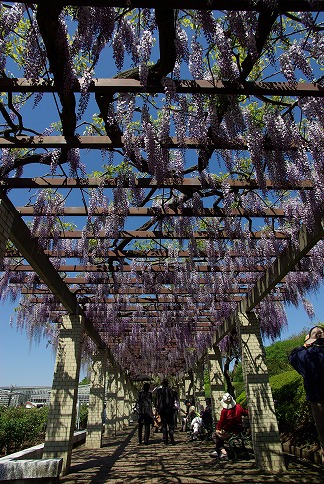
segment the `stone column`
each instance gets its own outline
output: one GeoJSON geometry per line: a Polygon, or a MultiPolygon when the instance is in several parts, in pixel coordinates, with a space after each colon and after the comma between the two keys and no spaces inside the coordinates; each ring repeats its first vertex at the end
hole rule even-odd
{"type": "MultiPolygon", "coordinates": [[[[173,388],[177,394],[177,397],[180,408],[182,407],[181,402],[180,393],[181,395],[181,383],[177,380],[173,388]]],[[[177,428],[178,424],[181,422],[182,414],[179,409],[176,414],[175,424],[175,428],[177,428]]]]}
{"type": "Polygon", "coordinates": [[[13,215],[7,210],[5,205],[1,199],[0,200],[0,261],[2,261],[4,256],[5,251],[7,242],[9,238],[10,233],[13,221],[13,215]]]}
{"type": "Polygon", "coordinates": [[[181,379],[179,383],[179,402],[182,407],[184,401],[187,397],[186,387],[185,382],[185,377],[181,379]]]}
{"type": "Polygon", "coordinates": [[[188,399],[194,398],[194,391],[193,378],[193,374],[192,370],[189,370],[184,379],[185,393],[185,398],[188,399]]]}
{"type": "Polygon", "coordinates": [[[248,313],[240,313],[238,316],[238,327],[240,335],[242,347],[242,364],[243,376],[245,381],[253,445],[255,456],[257,466],[262,470],[272,472],[279,472],[284,469],[284,465],[280,440],[274,405],[267,369],[265,362],[265,354],[260,333],[260,328],[257,317],[252,311],[248,313]]]}
{"type": "Polygon", "coordinates": [[[62,475],[66,474],[70,465],[76,419],[76,408],[81,358],[81,350],[84,328],[83,317],[76,315],[67,315],[63,317],[63,321],[60,333],[52,388],[49,407],[49,413],[43,454],[43,458],[52,458],[63,457],[63,462],[62,475]]]}
{"type": "Polygon", "coordinates": [[[86,443],[86,447],[91,448],[99,448],[102,446],[103,424],[103,414],[106,409],[104,408],[105,402],[105,390],[106,358],[106,350],[98,350],[96,354],[93,356],[91,366],[90,389],[88,415],[87,432],[86,443]]]}
{"type": "Polygon", "coordinates": [[[125,402],[126,422],[127,427],[130,423],[130,418],[132,414],[132,409],[135,404],[136,400],[136,398],[134,395],[134,391],[132,387],[131,382],[127,379],[125,386],[125,402]]]}
{"type": "Polygon", "coordinates": [[[107,373],[106,378],[106,425],[105,432],[106,436],[111,436],[116,435],[117,406],[116,402],[117,398],[117,374],[112,364],[109,364],[107,373]]]}
{"type": "Polygon", "coordinates": [[[124,426],[126,426],[126,428],[129,424],[130,408],[130,391],[128,383],[127,382],[125,378],[124,383],[124,394],[125,392],[124,401],[124,412],[125,416],[124,421],[124,426]]]}
{"type": "Polygon", "coordinates": [[[220,402],[225,390],[224,381],[223,371],[222,366],[222,359],[221,352],[218,346],[214,345],[216,346],[208,351],[208,369],[210,377],[210,384],[211,396],[213,412],[213,416],[217,421],[219,418],[222,407],[220,402]]]}
{"type": "Polygon", "coordinates": [[[205,407],[205,393],[204,370],[204,361],[202,358],[196,365],[194,369],[194,389],[195,405],[197,410],[199,411],[201,410],[200,406],[205,407]]]}
{"type": "Polygon", "coordinates": [[[125,417],[124,402],[125,397],[124,386],[123,378],[119,370],[117,373],[117,385],[116,406],[116,430],[123,430],[124,428],[124,421],[125,417]]]}

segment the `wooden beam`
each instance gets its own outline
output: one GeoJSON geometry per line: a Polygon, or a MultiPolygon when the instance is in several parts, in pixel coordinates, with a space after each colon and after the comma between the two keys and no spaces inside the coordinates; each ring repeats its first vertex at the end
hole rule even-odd
{"type": "MultiPolygon", "coordinates": [[[[199,213],[199,217],[218,217],[222,218],[227,217],[249,217],[258,218],[262,217],[273,218],[281,218],[285,216],[284,210],[279,208],[265,208],[261,213],[239,208],[226,211],[222,208],[202,208],[199,213]]],[[[129,207],[127,216],[134,217],[157,217],[166,216],[171,217],[180,216],[193,217],[198,215],[192,208],[183,207],[178,209],[172,209],[168,207],[129,207]]],[[[34,206],[23,207],[19,206],[16,208],[19,213],[24,216],[48,216],[57,215],[57,212],[45,210],[47,211],[44,213],[35,211],[34,206]]],[[[84,207],[63,207],[59,212],[59,216],[88,216],[88,210],[84,207]]],[[[91,212],[91,216],[108,216],[111,214],[102,208],[98,208],[91,212]]],[[[110,212],[113,214],[114,210],[110,212]]]]}
{"type": "Polygon", "coordinates": [[[324,217],[317,219],[313,231],[309,232],[304,225],[301,227],[296,237],[297,243],[290,242],[282,253],[271,265],[260,279],[258,279],[254,287],[249,293],[241,302],[238,308],[229,319],[220,325],[214,337],[214,344],[217,344],[236,324],[238,312],[243,313],[252,311],[270,292],[299,262],[324,236],[324,217]]]}
{"type": "MultiPolygon", "coordinates": [[[[81,178],[55,177],[51,178],[47,177],[36,177],[34,178],[5,178],[0,181],[0,185],[3,189],[22,188],[64,188],[68,189],[73,188],[98,188],[99,186],[105,188],[114,188],[121,183],[117,178],[103,178],[97,177],[81,178]]],[[[128,179],[124,179],[122,183],[122,188],[129,188],[134,185],[140,188],[172,188],[189,190],[222,188],[224,181],[212,178],[202,181],[198,178],[194,177],[192,178],[169,178],[158,182],[154,179],[150,178],[139,178],[132,182],[128,179]]],[[[280,182],[273,183],[271,180],[265,180],[265,186],[261,189],[292,190],[297,190],[301,189],[306,190],[315,188],[310,180],[301,180],[290,183],[284,179],[281,185],[280,182]]],[[[255,179],[247,180],[241,180],[226,178],[226,184],[232,188],[239,189],[260,189],[259,185],[255,179]]]]}
{"type": "Polygon", "coordinates": [[[82,309],[79,305],[76,296],[70,292],[68,288],[53,266],[49,259],[44,253],[41,247],[32,236],[28,228],[19,215],[14,206],[6,195],[0,190],[0,197],[8,212],[12,213],[14,218],[10,234],[10,239],[24,257],[31,265],[33,269],[49,288],[49,289],[62,304],[68,313],[84,316],[85,322],[85,330],[89,336],[99,348],[105,348],[106,346],[98,333],[90,322],[86,319],[82,309]]]}
{"type": "MultiPolygon", "coordinates": [[[[187,250],[180,250],[175,253],[166,249],[134,250],[126,249],[124,250],[107,250],[104,259],[107,261],[115,259],[121,260],[122,259],[130,260],[134,258],[141,258],[151,262],[156,262],[156,260],[162,258],[162,259],[169,258],[177,260],[191,256],[187,250]]],[[[69,259],[74,259],[80,257],[80,254],[75,251],[71,251],[68,256],[64,250],[44,250],[44,253],[50,257],[56,258],[54,257],[69,259]]],[[[244,259],[249,259],[258,260],[263,259],[262,255],[256,250],[249,249],[249,252],[244,253],[244,259]]],[[[8,258],[21,259],[22,257],[18,250],[10,248],[5,253],[5,257],[8,258]]],[[[207,258],[207,253],[201,249],[194,259],[197,262],[204,262],[207,258]]],[[[238,258],[242,257],[242,252],[232,250],[225,254],[232,258],[238,258]]],[[[215,260],[218,259],[223,260],[225,253],[215,250],[213,254],[215,260]]],[[[268,253],[268,257],[277,257],[277,253],[275,251],[272,253],[268,253]]],[[[312,252],[311,251],[304,257],[311,257],[312,252]]]]}
{"type": "MultiPolygon", "coordinates": [[[[220,230],[217,232],[197,231],[189,235],[185,234],[175,234],[174,232],[156,231],[134,230],[123,231],[119,232],[118,237],[114,237],[114,239],[119,239],[129,241],[133,240],[148,239],[154,240],[155,239],[167,240],[178,239],[190,239],[191,237],[202,240],[205,239],[228,239],[233,240],[243,238],[239,235],[235,236],[227,234],[224,230],[220,230]]],[[[107,240],[107,234],[102,230],[96,233],[87,232],[85,236],[81,230],[76,230],[72,231],[62,231],[58,237],[60,239],[79,239],[83,238],[90,239],[100,239],[107,240]]],[[[278,231],[273,231],[271,234],[271,238],[279,240],[285,240],[290,238],[285,234],[278,231]]],[[[254,232],[250,232],[250,239],[264,239],[264,233],[260,231],[256,231],[254,232]]],[[[51,239],[52,235],[42,237],[45,239],[51,239]]]]}
{"type": "MultiPolygon", "coordinates": [[[[111,290],[106,290],[106,295],[110,294],[113,295],[117,294],[122,295],[136,295],[143,296],[143,294],[148,295],[146,296],[158,294],[163,295],[170,295],[175,296],[179,295],[191,297],[195,297],[195,293],[191,293],[187,290],[183,288],[173,287],[161,287],[156,291],[149,293],[147,289],[139,286],[129,287],[125,291],[125,287],[121,287],[115,288],[112,286],[111,290]]],[[[74,294],[80,294],[85,295],[94,293],[93,287],[89,287],[86,286],[84,278],[80,278],[80,282],[77,282],[78,278],[67,278],[63,281],[67,284],[77,284],[83,287],[77,288],[71,288],[71,293],[74,289],[74,294]]],[[[228,296],[230,301],[234,301],[241,300],[241,297],[233,295],[234,296],[228,296]],[[240,299],[234,299],[238,297],[240,299]]],[[[242,290],[233,291],[233,294],[237,294],[241,292],[242,294],[247,293],[248,289],[242,290]]],[[[226,300],[227,295],[220,295],[219,301],[222,301],[226,300]]],[[[37,289],[31,293],[37,293],[37,289]]],[[[87,284],[91,286],[91,282],[87,284]]],[[[228,294],[230,294],[230,290],[228,290],[228,294]]],[[[22,287],[22,293],[24,290],[22,287]]],[[[215,298],[217,295],[215,293],[215,298]]]]}
{"type": "MultiPolygon", "coordinates": [[[[56,270],[59,272],[64,272],[69,273],[78,272],[109,274],[118,273],[119,275],[123,274],[127,275],[130,273],[143,273],[145,269],[144,263],[142,267],[138,266],[134,268],[130,265],[126,265],[114,267],[110,267],[106,264],[90,265],[78,265],[80,264],[68,265],[64,264],[59,266],[56,270]]],[[[229,272],[237,272],[241,273],[252,272],[263,272],[268,268],[265,265],[255,264],[251,267],[238,265],[229,267],[225,265],[218,265],[212,266],[208,264],[203,265],[198,263],[195,267],[195,271],[200,273],[229,272]]],[[[29,272],[34,270],[31,265],[23,264],[14,264],[10,266],[6,266],[6,270],[9,270],[13,272],[29,272]]],[[[154,273],[161,273],[166,274],[166,270],[163,264],[159,264],[151,266],[151,271],[154,273]]],[[[168,273],[172,276],[176,275],[180,270],[173,268],[171,263],[168,268],[168,273]]],[[[107,279],[108,282],[113,284],[114,282],[113,278],[107,279]]],[[[134,279],[135,283],[139,279],[134,279]]]]}
{"type": "MultiPolygon", "coordinates": [[[[213,10],[263,11],[269,11],[269,8],[264,1],[257,0],[253,1],[249,0],[208,0],[208,3],[204,0],[164,0],[163,4],[163,8],[184,9],[213,10]]],[[[324,11],[323,2],[320,0],[312,0],[311,2],[307,0],[277,0],[276,9],[280,12],[317,11],[324,11]]],[[[109,0],[109,7],[120,7],[129,9],[142,8],[156,8],[156,0],[109,0]]],[[[82,6],[86,6],[90,5],[96,7],[107,7],[107,0],[74,0],[60,1],[61,5],[82,6]]],[[[35,0],[32,4],[41,5],[48,5],[48,0],[35,0]]],[[[25,0],[7,0],[6,3],[25,3],[25,0]]]]}
{"type": "MultiPolygon", "coordinates": [[[[43,149],[53,148],[57,149],[62,148],[101,149],[124,148],[124,139],[122,135],[118,141],[113,141],[107,136],[72,136],[68,137],[60,136],[36,136],[20,135],[14,136],[0,137],[0,148],[4,148],[11,149],[15,148],[20,149],[24,148],[43,149]]],[[[159,142],[161,146],[171,149],[176,148],[199,149],[208,146],[209,148],[223,150],[221,149],[248,150],[246,142],[239,139],[228,140],[224,139],[208,140],[205,144],[194,138],[187,138],[183,141],[179,141],[175,136],[170,136],[167,141],[159,142]]],[[[280,151],[285,151],[289,150],[296,151],[298,147],[292,140],[291,144],[288,143],[283,149],[281,146],[275,146],[265,142],[263,147],[265,150],[280,151]]]]}
{"type": "MultiPolygon", "coordinates": [[[[122,304],[127,303],[131,303],[144,305],[146,304],[151,305],[163,303],[168,304],[187,304],[188,302],[187,296],[177,294],[173,293],[173,294],[164,295],[154,294],[152,296],[146,295],[148,296],[139,295],[141,296],[131,297],[127,294],[123,294],[124,298],[119,298],[122,300],[118,301],[122,304]]],[[[43,295],[47,295],[51,294],[49,290],[50,289],[38,287],[34,288],[26,287],[21,287],[21,294],[26,295],[36,295],[38,294],[43,295]]],[[[92,288],[85,289],[75,288],[71,288],[70,291],[79,295],[87,295],[96,294],[96,291],[92,288]]],[[[106,304],[117,304],[113,293],[111,297],[105,296],[107,297],[102,298],[106,304]]],[[[198,301],[194,303],[197,305],[203,304],[198,301]]]]}
{"type": "Polygon", "coordinates": [[[317,221],[314,231],[311,234],[304,225],[301,228],[298,235],[298,245],[293,242],[289,243],[285,251],[277,258],[275,260],[260,279],[258,279],[253,289],[248,295],[246,301],[240,305],[240,312],[247,312],[252,311],[258,303],[267,296],[270,292],[300,261],[324,236],[324,218],[317,221]]]}
{"type": "MultiPolygon", "coordinates": [[[[215,81],[203,80],[192,80],[173,80],[175,88],[177,93],[199,93],[209,95],[220,94],[237,95],[244,95],[248,96],[252,95],[301,96],[323,96],[324,92],[324,87],[318,83],[304,83],[298,82],[294,83],[280,82],[246,81],[240,84],[228,81],[214,80],[215,81]]],[[[116,92],[139,93],[164,93],[164,88],[161,83],[154,83],[143,86],[139,80],[133,79],[111,78],[93,78],[88,87],[88,92],[107,94],[116,92]]],[[[57,92],[57,88],[54,79],[41,79],[32,80],[24,78],[14,78],[4,77],[0,79],[0,92],[35,92],[52,93],[57,92]]],[[[81,92],[80,80],[78,80],[71,87],[73,92],[81,92]]]]}

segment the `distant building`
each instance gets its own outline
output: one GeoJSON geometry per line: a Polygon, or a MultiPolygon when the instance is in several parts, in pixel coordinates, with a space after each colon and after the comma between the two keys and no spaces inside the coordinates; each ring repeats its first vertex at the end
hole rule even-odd
{"type": "MultiPolygon", "coordinates": [[[[22,405],[26,406],[27,402],[37,407],[48,405],[50,400],[51,387],[21,387],[13,386],[11,387],[0,387],[0,405],[8,407],[8,406],[12,407],[22,405]]],[[[80,405],[89,403],[90,384],[85,385],[79,385],[78,390],[78,401],[80,405]]]]}

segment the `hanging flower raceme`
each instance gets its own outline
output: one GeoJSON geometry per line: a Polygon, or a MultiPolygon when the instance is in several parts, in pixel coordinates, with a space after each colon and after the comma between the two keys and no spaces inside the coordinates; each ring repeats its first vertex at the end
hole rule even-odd
{"type": "Polygon", "coordinates": [[[191,51],[189,55],[189,70],[193,78],[199,80],[199,79],[203,79],[204,75],[203,56],[203,50],[201,44],[197,41],[195,37],[194,37],[191,43],[191,51]]]}
{"type": "Polygon", "coordinates": [[[73,38],[72,47],[72,51],[73,55],[77,55],[80,51],[83,52],[89,53],[93,61],[93,67],[98,62],[99,56],[102,50],[109,41],[111,40],[115,25],[115,7],[102,7],[98,8],[89,6],[81,6],[77,8],[76,14],[76,18],[78,25],[73,38]]]}
{"type": "Polygon", "coordinates": [[[256,178],[259,185],[262,189],[265,188],[265,183],[266,181],[263,158],[264,160],[264,136],[261,129],[257,124],[251,113],[247,110],[243,110],[247,129],[246,141],[250,154],[251,160],[255,168],[256,172],[256,178]]]}
{"type": "Polygon", "coordinates": [[[272,339],[273,340],[279,336],[286,325],[287,327],[287,319],[285,311],[283,306],[281,302],[277,301],[273,301],[271,297],[268,296],[260,302],[259,306],[255,310],[260,322],[260,327],[262,335],[272,339]]]}
{"type": "Polygon", "coordinates": [[[313,81],[314,79],[313,72],[311,67],[302,48],[301,43],[305,43],[303,39],[299,42],[294,41],[287,51],[283,53],[280,57],[280,63],[281,69],[284,75],[289,82],[293,84],[297,82],[295,71],[297,68],[305,75],[308,80],[313,81]]]}

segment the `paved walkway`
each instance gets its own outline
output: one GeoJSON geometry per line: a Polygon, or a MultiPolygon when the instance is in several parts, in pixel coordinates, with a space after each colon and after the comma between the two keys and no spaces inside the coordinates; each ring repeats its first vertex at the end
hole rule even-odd
{"type": "Polygon", "coordinates": [[[104,439],[104,446],[100,449],[95,450],[87,449],[83,446],[73,451],[72,462],[69,474],[60,479],[61,483],[70,484],[80,483],[87,484],[164,484],[175,483],[179,484],[230,483],[242,484],[249,483],[259,484],[272,483],[288,483],[301,484],[324,483],[324,473],[322,469],[305,461],[297,460],[289,456],[285,456],[287,468],[285,472],[279,475],[274,475],[261,472],[257,469],[253,458],[247,459],[243,456],[234,462],[230,461],[221,464],[209,456],[214,447],[213,442],[190,442],[186,433],[176,432],[176,446],[163,444],[161,434],[152,434],[149,445],[145,446],[137,444],[137,430],[135,426],[121,432],[114,437],[104,439]]]}

